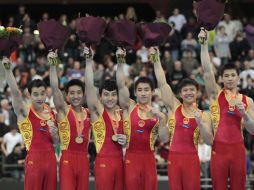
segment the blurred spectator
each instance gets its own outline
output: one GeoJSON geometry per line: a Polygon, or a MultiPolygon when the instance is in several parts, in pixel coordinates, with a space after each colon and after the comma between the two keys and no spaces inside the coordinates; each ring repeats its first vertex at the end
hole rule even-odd
{"type": "Polygon", "coordinates": [[[52,91],[51,87],[47,87],[46,90],[46,99],[45,103],[47,103],[50,107],[50,108],[54,110],[54,105],[52,91]]]}
{"type": "MultiPolygon", "coordinates": [[[[111,59],[111,56],[107,55],[104,58],[104,65],[106,68],[106,69],[102,77],[103,82],[104,80],[113,79],[115,80],[116,76],[116,70],[114,68],[114,64],[111,59]]],[[[128,70],[127,71],[128,73],[128,70]]]]}
{"type": "Polygon", "coordinates": [[[224,26],[220,26],[218,29],[217,35],[215,37],[214,44],[214,48],[217,58],[218,56],[221,60],[221,66],[222,66],[228,63],[228,61],[231,57],[229,46],[230,41],[226,33],[225,32],[225,28],[224,26]]]}
{"type": "Polygon", "coordinates": [[[162,67],[165,69],[167,70],[165,71],[169,74],[167,75],[171,75],[173,71],[174,65],[174,61],[172,59],[170,51],[166,50],[165,52],[164,50],[163,56],[161,60],[162,67]]]}
{"type": "Polygon", "coordinates": [[[7,126],[11,125],[10,124],[10,113],[11,105],[10,107],[9,103],[7,99],[2,99],[0,103],[1,105],[1,109],[0,107],[1,114],[3,117],[3,121],[4,121],[3,123],[7,126]]]}
{"type": "Polygon", "coordinates": [[[68,80],[75,79],[79,79],[83,81],[84,81],[84,74],[85,74],[83,70],[81,70],[80,63],[79,61],[75,61],[73,67],[73,69],[69,70],[67,73],[68,80]]]}
{"type": "Polygon", "coordinates": [[[126,11],[126,13],[125,18],[132,21],[136,22],[138,20],[136,14],[134,7],[128,7],[126,11]]]}
{"type": "Polygon", "coordinates": [[[160,10],[156,10],[155,15],[156,13],[156,17],[154,21],[155,22],[163,23],[161,22],[166,23],[167,23],[167,20],[166,20],[164,15],[162,14],[160,10]]]}
{"type": "Polygon", "coordinates": [[[101,64],[95,64],[94,62],[94,84],[98,89],[101,85],[102,80],[101,79],[103,78],[104,70],[104,66],[101,64]]]}
{"type": "Polygon", "coordinates": [[[30,79],[31,81],[37,79],[43,80],[42,79],[42,78],[39,74],[38,76],[36,69],[33,67],[31,67],[30,70],[30,79]]]}
{"type": "Polygon", "coordinates": [[[230,43],[230,49],[232,57],[233,62],[234,61],[237,60],[237,59],[242,61],[243,60],[245,59],[248,54],[248,52],[251,48],[249,43],[246,38],[244,38],[242,33],[240,32],[238,32],[235,37],[233,42],[230,43]]]}
{"type": "Polygon", "coordinates": [[[242,87],[243,89],[247,87],[247,79],[249,78],[254,79],[254,69],[251,69],[251,67],[250,62],[246,60],[245,62],[244,60],[244,69],[240,74],[240,76],[239,74],[241,81],[242,79],[242,87]]]}
{"type": "Polygon", "coordinates": [[[250,49],[248,53],[248,55],[247,59],[249,59],[251,64],[251,68],[253,68],[254,70],[254,49],[250,49]]]}
{"type": "Polygon", "coordinates": [[[23,19],[26,13],[26,7],[24,5],[20,5],[18,8],[18,13],[14,18],[14,22],[16,27],[20,27],[22,25],[23,19]]]}
{"type": "Polygon", "coordinates": [[[197,81],[198,84],[203,85],[204,85],[203,70],[201,66],[197,67],[199,68],[193,70],[191,73],[190,78],[191,78],[197,81]]]}
{"type": "Polygon", "coordinates": [[[136,77],[138,74],[139,74],[142,69],[143,65],[141,56],[137,56],[136,59],[135,63],[133,65],[132,63],[133,73],[136,77]]]}
{"type": "Polygon", "coordinates": [[[233,41],[233,39],[234,39],[237,32],[242,31],[242,25],[238,23],[240,22],[238,21],[234,21],[231,19],[231,15],[227,14],[224,15],[224,20],[219,23],[219,27],[222,26],[224,26],[225,30],[226,35],[227,34],[229,42],[233,41]]]}
{"type": "MultiPolygon", "coordinates": [[[[12,16],[8,17],[7,27],[14,27],[15,23],[14,22],[14,18],[15,17],[12,16]]],[[[2,24],[1,23],[1,25],[2,25],[2,24]]]]}
{"type": "Polygon", "coordinates": [[[196,53],[198,45],[197,41],[196,40],[195,38],[194,40],[192,33],[188,32],[186,37],[181,43],[182,56],[185,56],[185,54],[187,51],[191,51],[192,52],[192,56],[195,57],[196,57],[197,54],[196,53]]]}
{"type": "MultiPolygon", "coordinates": [[[[200,139],[200,141],[198,145],[198,153],[200,161],[201,171],[201,177],[205,178],[209,178],[210,175],[208,174],[210,173],[209,170],[210,163],[211,157],[211,150],[212,152],[211,146],[204,143],[202,139],[200,139]]],[[[207,181],[206,183],[208,183],[207,181]]]]}
{"type": "Polygon", "coordinates": [[[68,82],[68,79],[66,75],[65,74],[64,69],[64,65],[63,64],[59,64],[58,67],[58,71],[57,69],[59,81],[59,87],[60,89],[64,89],[65,84],[68,82]]]}
{"type": "Polygon", "coordinates": [[[65,50],[68,56],[69,57],[73,57],[76,61],[79,58],[80,54],[79,47],[79,43],[80,45],[78,38],[76,34],[71,34],[65,46],[65,50]]]}
{"type": "Polygon", "coordinates": [[[183,26],[186,22],[186,19],[184,15],[180,14],[180,12],[178,8],[175,8],[173,11],[173,15],[169,17],[168,21],[169,25],[172,21],[173,22],[175,23],[175,27],[177,31],[181,32],[181,30],[183,26]]]}
{"type": "MultiPolygon", "coordinates": [[[[24,152],[24,147],[22,147],[22,144],[18,143],[14,146],[14,147],[12,152],[7,156],[6,160],[6,164],[13,164],[23,166],[25,162],[25,158],[26,154],[24,152]]],[[[17,180],[23,180],[24,176],[24,172],[23,167],[12,167],[14,168],[10,168],[12,177],[17,180]]]]}
{"type": "Polygon", "coordinates": [[[41,17],[41,21],[48,21],[49,19],[49,13],[48,12],[44,12],[41,17]]]}
{"type": "Polygon", "coordinates": [[[148,61],[148,52],[147,48],[144,47],[146,46],[142,46],[138,51],[137,49],[136,55],[140,57],[141,58],[141,62],[143,63],[147,63],[148,61]]]}
{"type": "Polygon", "coordinates": [[[240,92],[248,96],[254,100],[254,83],[253,79],[249,76],[247,78],[247,84],[246,88],[245,88],[240,92]]]}
{"type": "Polygon", "coordinates": [[[61,16],[60,14],[59,21],[63,26],[67,26],[68,24],[68,19],[66,14],[62,14],[61,16]]]}
{"type": "Polygon", "coordinates": [[[185,78],[187,77],[187,73],[186,72],[183,68],[182,63],[181,61],[176,61],[174,62],[174,66],[173,71],[171,76],[170,74],[170,82],[172,89],[176,94],[177,92],[177,87],[180,81],[185,78]]]}
{"type": "Polygon", "coordinates": [[[200,65],[198,61],[193,56],[193,52],[192,50],[189,50],[185,51],[185,53],[182,59],[181,60],[183,67],[183,68],[186,72],[188,76],[190,76],[193,70],[197,69],[199,66],[200,65]]]}
{"type": "Polygon", "coordinates": [[[164,45],[164,50],[170,50],[172,56],[172,60],[175,61],[179,59],[180,55],[181,38],[181,36],[179,32],[175,29],[175,23],[173,22],[169,25],[171,25],[172,29],[168,38],[167,39],[166,43],[164,45]]]}
{"type": "Polygon", "coordinates": [[[37,27],[37,26],[34,20],[33,21],[28,13],[24,14],[24,15],[22,19],[21,25],[18,27],[23,26],[23,28],[28,27],[32,30],[30,31],[34,31],[37,27]]]}
{"type": "Polygon", "coordinates": [[[24,145],[22,137],[20,133],[19,134],[17,128],[13,127],[11,127],[11,131],[7,133],[3,136],[3,143],[1,145],[2,151],[5,157],[6,155],[6,157],[14,150],[12,149],[16,146],[15,145],[19,143],[23,145],[21,146],[24,147],[24,145]]]}
{"type": "Polygon", "coordinates": [[[187,23],[183,25],[181,32],[182,36],[187,36],[188,32],[189,34],[190,32],[195,39],[198,35],[199,29],[200,29],[195,18],[194,17],[190,17],[187,22],[187,23]]]}
{"type": "Polygon", "coordinates": [[[209,51],[212,51],[214,46],[214,41],[216,34],[215,30],[211,30],[210,32],[209,30],[207,36],[208,34],[208,45],[209,51]]]}
{"type": "Polygon", "coordinates": [[[254,48],[254,18],[252,18],[249,23],[245,26],[244,30],[246,34],[246,37],[252,48],[254,48]]]}

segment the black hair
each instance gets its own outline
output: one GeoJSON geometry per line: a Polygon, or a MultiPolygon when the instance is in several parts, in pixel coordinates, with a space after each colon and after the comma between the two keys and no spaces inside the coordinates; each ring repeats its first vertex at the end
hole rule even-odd
{"type": "Polygon", "coordinates": [[[99,89],[99,93],[101,97],[103,89],[107,90],[108,91],[112,91],[116,90],[118,94],[118,89],[117,84],[115,80],[105,80],[102,84],[99,89]]]}
{"type": "Polygon", "coordinates": [[[239,75],[239,71],[235,64],[230,63],[223,65],[221,68],[220,72],[220,76],[224,76],[223,75],[226,69],[227,70],[234,70],[238,73],[236,74],[239,75]]]}
{"type": "Polygon", "coordinates": [[[139,83],[145,83],[149,84],[149,87],[150,85],[152,92],[154,89],[154,84],[152,80],[150,78],[146,77],[142,77],[138,78],[138,79],[135,83],[134,88],[135,92],[139,83]]]}
{"type": "Polygon", "coordinates": [[[181,92],[182,88],[186,87],[187,86],[191,85],[195,86],[198,91],[199,89],[199,85],[195,80],[188,78],[184,78],[186,79],[181,80],[177,87],[178,87],[178,91],[181,92]]]}
{"type": "Polygon", "coordinates": [[[71,80],[66,84],[65,89],[65,93],[67,94],[69,90],[70,87],[73,86],[77,86],[81,87],[83,94],[85,91],[85,86],[83,82],[81,80],[77,79],[73,79],[71,80]]]}
{"type": "Polygon", "coordinates": [[[39,79],[34,79],[36,80],[33,80],[28,84],[27,89],[28,87],[28,91],[31,95],[32,91],[32,88],[36,88],[43,87],[46,89],[47,85],[46,84],[43,80],[39,79]]]}

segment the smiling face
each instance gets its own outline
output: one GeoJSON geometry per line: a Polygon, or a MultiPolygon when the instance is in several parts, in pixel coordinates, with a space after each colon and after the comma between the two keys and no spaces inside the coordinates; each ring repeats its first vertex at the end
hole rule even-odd
{"type": "Polygon", "coordinates": [[[106,109],[110,109],[114,108],[117,104],[118,100],[117,90],[109,91],[105,89],[103,89],[101,95],[101,101],[103,105],[106,109]]]}
{"type": "Polygon", "coordinates": [[[237,88],[237,85],[240,79],[239,75],[238,75],[236,70],[234,69],[228,69],[224,70],[222,77],[222,81],[224,85],[224,88],[230,90],[237,88]]]}
{"type": "Polygon", "coordinates": [[[68,88],[67,98],[68,102],[72,105],[70,106],[77,107],[82,106],[84,97],[84,94],[82,90],[82,87],[81,87],[77,85],[73,85],[68,88]]]}
{"type": "Polygon", "coordinates": [[[150,103],[152,98],[152,91],[151,86],[147,83],[142,83],[142,82],[138,84],[135,91],[135,94],[137,98],[137,102],[141,104],[142,105],[150,103]]]}
{"type": "Polygon", "coordinates": [[[195,102],[196,102],[198,92],[196,86],[194,85],[187,85],[183,87],[182,88],[180,92],[180,97],[182,98],[183,102],[184,103],[191,104],[195,102]]]}
{"type": "Polygon", "coordinates": [[[37,109],[39,109],[43,108],[44,104],[46,100],[46,90],[44,86],[39,86],[41,87],[33,87],[31,90],[31,95],[30,93],[31,101],[32,105],[37,109]]]}

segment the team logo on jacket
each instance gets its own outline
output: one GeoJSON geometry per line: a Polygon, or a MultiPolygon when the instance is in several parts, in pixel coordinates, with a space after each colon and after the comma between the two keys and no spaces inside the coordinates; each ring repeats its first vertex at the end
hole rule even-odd
{"type": "Polygon", "coordinates": [[[139,120],[138,123],[139,127],[144,127],[145,125],[145,121],[143,120],[139,120]]]}

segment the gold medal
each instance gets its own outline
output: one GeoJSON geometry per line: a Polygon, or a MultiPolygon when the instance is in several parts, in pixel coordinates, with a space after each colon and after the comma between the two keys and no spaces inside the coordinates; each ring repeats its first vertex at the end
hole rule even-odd
{"type": "Polygon", "coordinates": [[[113,135],[112,136],[112,140],[114,141],[118,141],[118,138],[116,134],[115,134],[113,135]]]}
{"type": "Polygon", "coordinates": [[[46,126],[46,121],[44,120],[40,120],[40,125],[42,126],[46,126]]]}
{"type": "Polygon", "coordinates": [[[235,110],[235,106],[233,106],[229,105],[229,111],[233,112],[235,110]]]}
{"type": "Polygon", "coordinates": [[[78,144],[82,144],[83,142],[83,137],[79,136],[75,138],[75,142],[78,144]]]}
{"type": "Polygon", "coordinates": [[[183,124],[187,125],[189,122],[189,118],[184,117],[186,118],[183,119],[183,124]]]}

